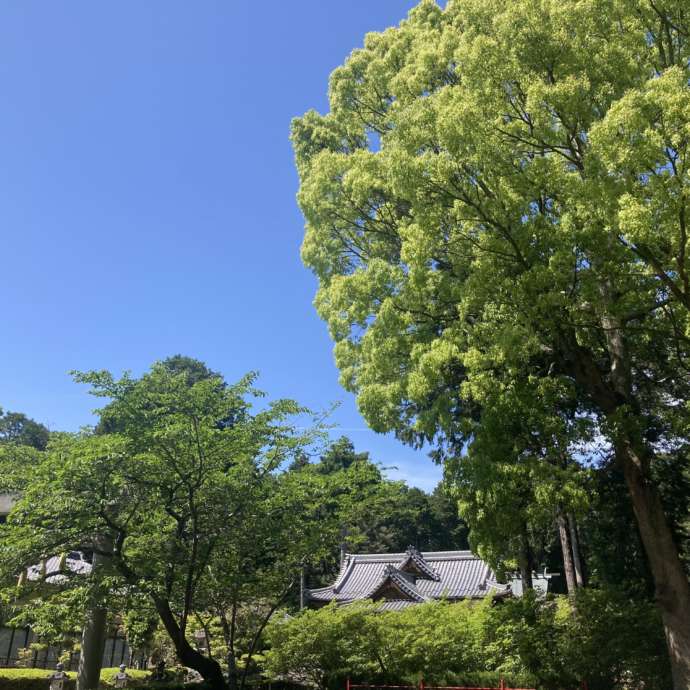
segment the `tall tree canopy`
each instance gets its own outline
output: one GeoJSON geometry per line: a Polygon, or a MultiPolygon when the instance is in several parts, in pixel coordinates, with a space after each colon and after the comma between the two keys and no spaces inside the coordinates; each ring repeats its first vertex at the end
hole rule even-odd
{"type": "Polygon", "coordinates": [[[690,138],[690,19],[686,0],[449,0],[444,10],[431,0],[423,0],[399,27],[370,35],[330,77],[330,113],[309,112],[293,123],[292,136],[300,179],[299,201],[307,222],[302,257],[320,278],[316,307],[329,326],[343,385],[357,394],[359,407],[375,430],[393,430],[407,442],[433,441],[439,458],[473,448],[502,411],[515,419],[525,408],[535,411],[523,419],[531,443],[508,448],[514,461],[554,463],[552,448],[557,445],[571,453],[595,438],[604,439],[610,459],[622,472],[654,579],[677,689],[690,685],[690,586],[658,489],[654,464],[688,434],[690,267],[687,236],[690,138]]]}

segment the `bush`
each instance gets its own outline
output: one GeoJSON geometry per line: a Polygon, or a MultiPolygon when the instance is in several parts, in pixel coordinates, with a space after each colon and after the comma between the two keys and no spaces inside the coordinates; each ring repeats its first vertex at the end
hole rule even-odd
{"type": "Polygon", "coordinates": [[[527,674],[507,674],[495,671],[479,671],[460,674],[451,674],[439,678],[438,683],[439,686],[477,687],[493,688],[499,688],[501,680],[505,681],[506,686],[512,688],[537,688],[537,679],[527,674]]]}
{"type": "MultiPolygon", "coordinates": [[[[8,668],[0,668],[0,689],[5,690],[48,690],[49,684],[48,677],[53,671],[42,669],[8,668]]],[[[203,690],[203,685],[186,686],[180,683],[151,683],[150,678],[151,672],[130,669],[126,672],[132,677],[128,686],[140,690],[181,690],[192,687],[198,690],[203,690]]],[[[118,668],[107,668],[102,670],[100,688],[112,688],[114,684],[114,676],[118,668]]],[[[69,679],[64,686],[64,690],[75,690],[76,672],[68,672],[69,679]]]]}
{"type": "Polygon", "coordinates": [[[642,599],[634,599],[618,589],[581,589],[574,600],[564,596],[551,596],[543,600],[528,596],[506,601],[492,611],[485,636],[488,665],[506,672],[527,672],[536,678],[538,687],[548,690],[566,687],[577,687],[586,679],[590,690],[638,689],[661,690],[671,687],[669,666],[663,632],[657,609],[652,602],[642,599]]]}
{"type": "Polygon", "coordinates": [[[371,602],[337,608],[332,604],[320,610],[304,612],[292,618],[273,621],[266,630],[270,649],[265,652],[264,670],[269,677],[290,680],[329,690],[341,689],[347,676],[359,683],[415,685],[421,677],[429,685],[498,687],[501,676],[513,687],[534,687],[544,690],[577,687],[586,679],[590,690],[663,690],[670,687],[669,670],[662,628],[654,603],[611,589],[582,589],[574,601],[565,596],[549,596],[543,599],[528,595],[492,605],[491,601],[451,603],[441,601],[411,606],[399,612],[379,612],[371,602]]]}

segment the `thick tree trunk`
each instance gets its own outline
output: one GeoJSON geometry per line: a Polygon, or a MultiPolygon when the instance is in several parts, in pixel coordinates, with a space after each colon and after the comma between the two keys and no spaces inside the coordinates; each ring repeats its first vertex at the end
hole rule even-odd
{"type": "Polygon", "coordinates": [[[227,690],[227,685],[220,666],[216,660],[206,657],[192,647],[185,637],[167,601],[154,597],[154,604],[161,620],[175,648],[179,661],[184,665],[200,673],[212,690],[227,690]]]}
{"type": "MultiPolygon", "coordinates": [[[[690,686],[690,584],[684,568],[657,489],[648,474],[653,453],[643,438],[645,420],[639,413],[639,405],[633,393],[631,365],[623,325],[615,314],[607,309],[601,318],[610,358],[610,378],[616,400],[615,408],[606,412],[616,431],[614,438],[616,456],[621,466],[632,501],[634,511],[655,584],[655,594],[664,625],[675,690],[688,690],[690,686]],[[623,410],[627,416],[621,418],[623,410]]],[[[602,294],[606,304],[611,303],[612,293],[604,282],[602,294]]]]}
{"type": "Polygon", "coordinates": [[[618,444],[616,453],[623,470],[643,543],[654,579],[656,600],[661,612],[670,657],[674,690],[684,690],[690,689],[690,585],[656,488],[646,477],[644,454],[635,451],[633,444],[625,441],[618,444]]]}
{"type": "Polygon", "coordinates": [[[577,584],[568,528],[567,521],[562,512],[558,512],[557,521],[563,559],[564,570],[568,594],[572,596],[576,593],[577,584]]]}
{"type": "Polygon", "coordinates": [[[586,579],[579,544],[579,538],[576,520],[574,516],[569,512],[567,517],[568,521],[569,531],[573,557],[573,561],[575,572],[576,583],[578,587],[584,587],[586,583],[586,579]]]}
{"type": "Polygon", "coordinates": [[[106,568],[111,558],[100,552],[109,552],[112,545],[109,539],[99,536],[94,539],[95,550],[93,554],[91,577],[94,582],[94,590],[82,633],[81,649],[77,674],[76,690],[96,690],[99,685],[101,668],[105,645],[107,610],[101,605],[102,601],[98,586],[98,580],[104,568],[106,568]]]}
{"type": "Polygon", "coordinates": [[[78,668],[76,690],[96,690],[99,685],[102,661],[105,645],[107,611],[103,608],[94,607],[88,611],[82,634],[81,649],[78,668]]]}
{"type": "Polygon", "coordinates": [[[611,426],[617,461],[623,472],[643,544],[654,580],[657,604],[663,620],[673,678],[673,690],[688,690],[690,686],[690,585],[661,502],[657,489],[649,477],[649,466],[653,455],[643,438],[644,418],[639,416],[637,403],[632,392],[632,375],[621,323],[607,314],[602,320],[611,362],[609,373],[610,382],[604,377],[591,353],[577,344],[574,334],[565,341],[566,360],[574,377],[589,394],[611,426]]]}

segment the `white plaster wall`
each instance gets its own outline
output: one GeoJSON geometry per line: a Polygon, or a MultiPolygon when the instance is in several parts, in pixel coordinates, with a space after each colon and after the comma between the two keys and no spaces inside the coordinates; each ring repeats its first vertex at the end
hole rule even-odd
{"type": "Polygon", "coordinates": [[[10,494],[0,494],[0,515],[6,515],[11,509],[15,501],[15,497],[10,494]]]}

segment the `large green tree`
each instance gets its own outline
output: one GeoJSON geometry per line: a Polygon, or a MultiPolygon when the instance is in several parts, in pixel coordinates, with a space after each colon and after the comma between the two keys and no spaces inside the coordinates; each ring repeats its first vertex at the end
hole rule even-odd
{"type": "Polygon", "coordinates": [[[393,430],[406,441],[432,440],[441,458],[446,451],[455,456],[480,433],[484,419],[514,395],[552,401],[556,409],[589,419],[622,472],[655,584],[656,598],[663,618],[676,689],[690,686],[690,584],[652,472],[660,449],[672,448],[688,431],[689,256],[687,250],[688,144],[690,140],[689,15],[686,0],[545,0],[449,0],[444,10],[431,0],[424,0],[399,27],[371,35],[331,76],[329,114],[310,112],[293,123],[292,135],[301,183],[298,199],[308,224],[301,255],[320,280],[315,306],[329,325],[343,385],[357,393],[360,408],[375,430],[393,430]]]}

